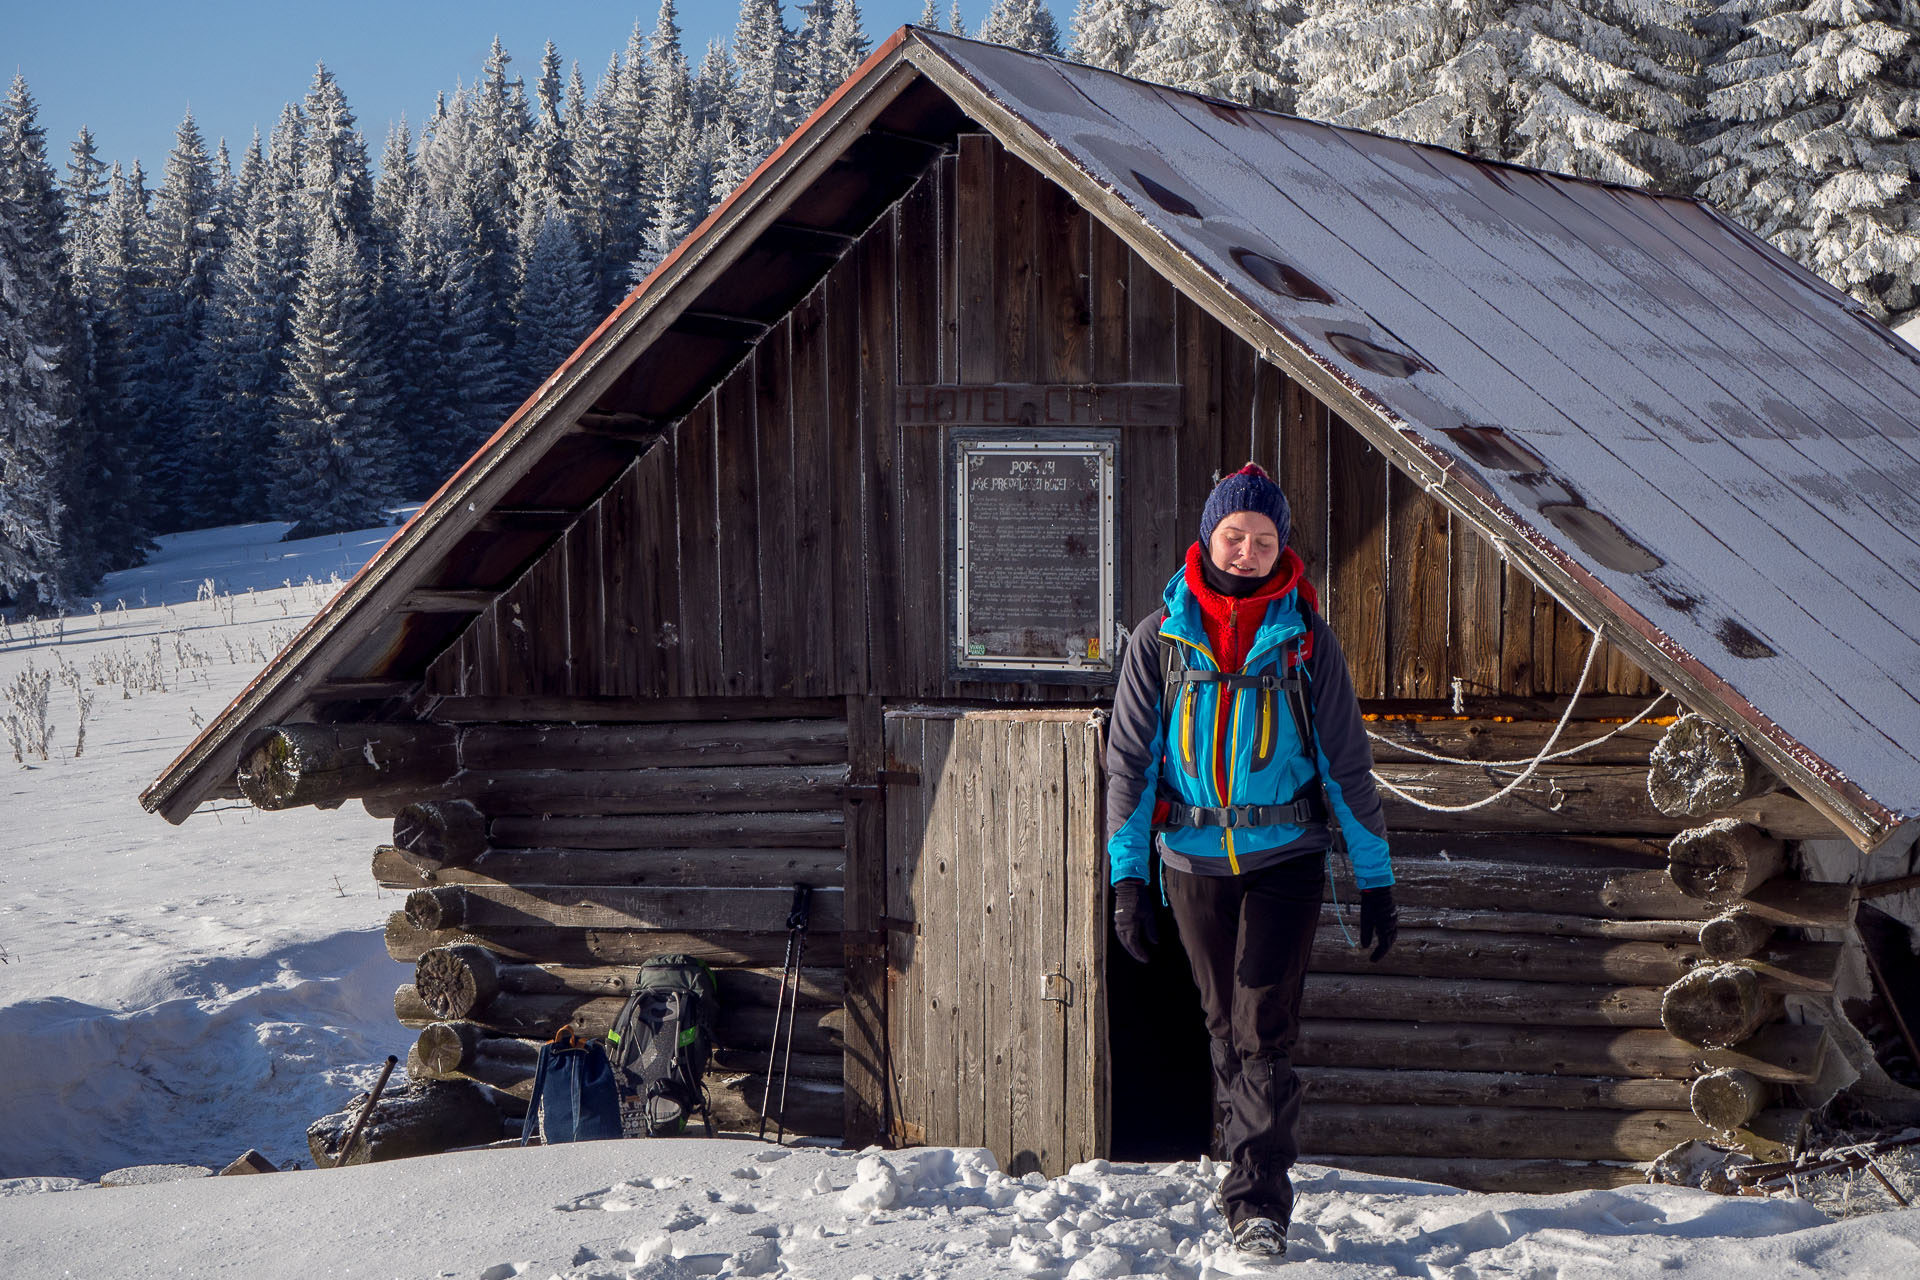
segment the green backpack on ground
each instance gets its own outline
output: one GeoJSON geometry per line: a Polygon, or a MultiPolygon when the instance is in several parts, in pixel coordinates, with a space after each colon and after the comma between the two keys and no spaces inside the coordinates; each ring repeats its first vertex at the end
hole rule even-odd
{"type": "Polygon", "coordinates": [[[709,965],[690,955],[672,954],[651,958],[640,967],[633,991],[606,1036],[608,1054],[620,1087],[623,1130],[629,1136],[667,1136],[683,1132],[694,1110],[702,1113],[709,1137],[714,1132],[704,1089],[704,1076],[712,1054],[718,1009],[717,986],[709,965]]]}

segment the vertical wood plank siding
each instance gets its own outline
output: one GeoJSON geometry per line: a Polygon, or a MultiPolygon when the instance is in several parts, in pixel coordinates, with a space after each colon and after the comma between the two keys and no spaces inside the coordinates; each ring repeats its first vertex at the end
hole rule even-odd
{"type": "MultiPolygon", "coordinates": [[[[713,392],[475,622],[432,669],[433,693],[494,694],[960,697],[1041,702],[1105,700],[1108,690],[948,680],[947,433],[938,426],[902,426],[892,410],[899,386],[958,382],[1181,383],[1179,422],[1121,429],[1119,615],[1129,623],[1151,611],[1190,541],[1214,474],[1253,458],[1277,471],[1294,507],[1294,540],[1346,649],[1363,698],[1447,699],[1457,677],[1469,693],[1527,695],[1570,692],[1586,650],[1586,632],[1483,541],[1397,473],[1346,424],[1189,301],[1074,201],[984,135],[965,135],[713,392]]],[[[1633,664],[1608,650],[1589,689],[1638,695],[1653,686],[1633,664]]]]}
{"type": "Polygon", "coordinates": [[[991,1147],[1009,1172],[1054,1174],[1106,1150],[1105,1086],[1100,968],[1106,920],[1097,836],[1100,729],[1086,711],[1050,715],[892,711],[884,717],[888,767],[918,776],[917,785],[888,787],[886,884],[890,913],[913,928],[893,931],[888,945],[892,981],[888,1021],[899,1136],[910,1141],[991,1147]]]}

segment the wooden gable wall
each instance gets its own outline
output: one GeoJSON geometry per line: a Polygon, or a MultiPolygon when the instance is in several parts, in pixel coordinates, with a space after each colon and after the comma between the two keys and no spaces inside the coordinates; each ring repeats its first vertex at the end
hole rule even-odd
{"type": "MultiPolygon", "coordinates": [[[[1445,699],[1459,676],[1470,693],[1524,695],[1570,693],[1586,650],[1585,630],[1320,403],[1200,309],[1061,190],[984,134],[968,134],[767,334],[734,373],[624,476],[432,666],[426,691],[451,696],[821,696],[1105,700],[1106,689],[952,682],[946,672],[948,501],[943,430],[896,421],[897,388],[922,384],[1178,383],[1179,422],[1122,429],[1120,615],[1130,623],[1150,611],[1190,540],[1214,475],[1253,457],[1279,476],[1295,508],[1295,538],[1366,699],[1445,699]]],[[[1644,694],[1651,682],[1622,655],[1608,649],[1588,690],[1644,694]]]]}

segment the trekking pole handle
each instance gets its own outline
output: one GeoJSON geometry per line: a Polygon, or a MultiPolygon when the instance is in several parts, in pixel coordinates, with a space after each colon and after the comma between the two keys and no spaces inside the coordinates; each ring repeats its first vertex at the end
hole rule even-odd
{"type": "Polygon", "coordinates": [[[788,929],[803,932],[809,928],[810,906],[812,888],[805,884],[796,884],[791,907],[786,923],[788,929]]]}

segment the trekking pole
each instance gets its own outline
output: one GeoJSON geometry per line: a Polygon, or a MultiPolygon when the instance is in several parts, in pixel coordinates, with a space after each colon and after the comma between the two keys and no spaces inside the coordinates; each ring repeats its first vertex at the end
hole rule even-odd
{"type": "MultiPolygon", "coordinates": [[[[782,1085],[779,1107],[780,1118],[776,1138],[777,1145],[784,1143],[784,1115],[792,1042],[797,1014],[801,966],[809,923],[811,888],[803,884],[796,885],[793,905],[788,918],[789,934],[797,938],[792,967],[793,971],[792,994],[789,1005],[785,1048],[781,1067],[782,1085]]],[[[776,1015],[776,1035],[778,1032],[778,1019],[776,1015]]]]}
{"type": "Polygon", "coordinates": [[[365,1126],[397,1062],[397,1056],[389,1054],[377,1081],[336,1159],[336,1168],[344,1165],[353,1145],[365,1126]]]}
{"type": "MultiPolygon", "coordinates": [[[[760,1140],[764,1140],[771,1097],[773,1070],[779,1042],[781,1012],[784,1007],[789,976],[795,969],[794,957],[796,934],[792,927],[793,912],[789,910],[789,928],[783,960],[780,984],[776,1000],[775,1023],[770,1041],[763,1092],[760,1126],[758,1136],[760,1140]]],[[[796,885],[796,899],[802,887],[796,885]]]]}

